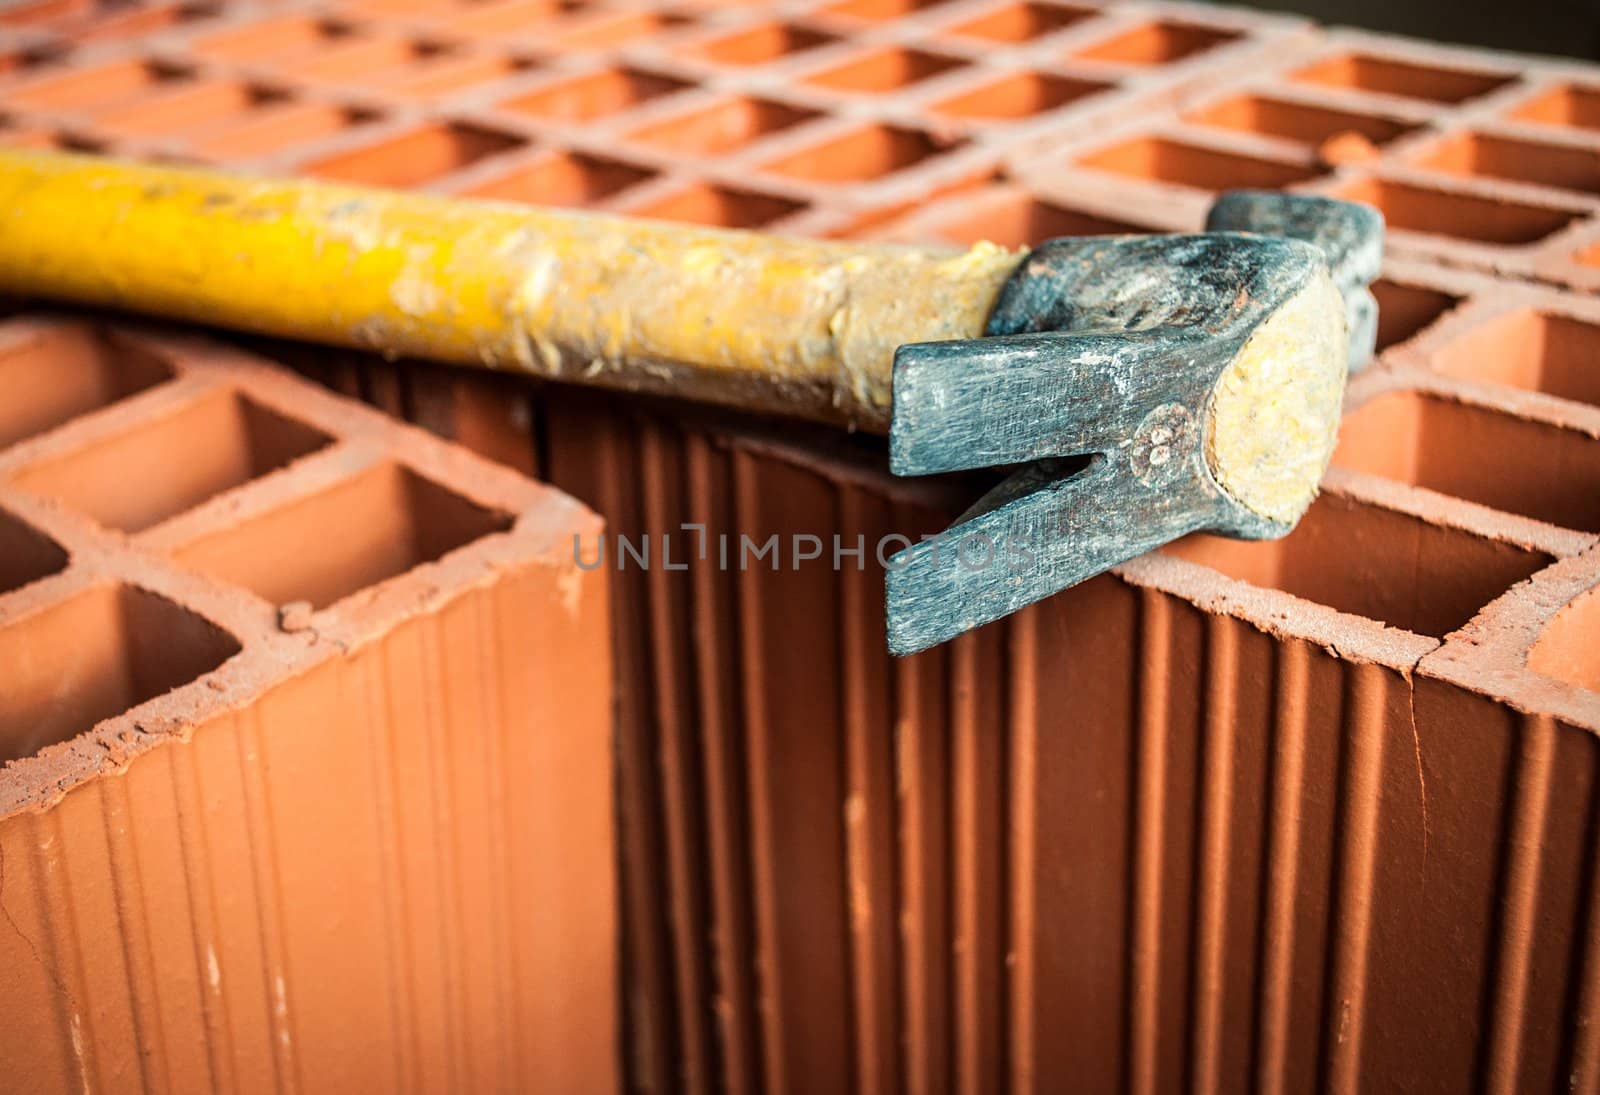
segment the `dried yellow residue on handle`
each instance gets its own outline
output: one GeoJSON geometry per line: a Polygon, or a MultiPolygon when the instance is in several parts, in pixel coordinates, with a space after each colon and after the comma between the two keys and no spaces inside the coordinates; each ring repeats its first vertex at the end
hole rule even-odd
{"type": "Polygon", "coordinates": [[[999,290],[1022,256],[984,243],[965,252],[794,239],[297,180],[265,180],[192,169],[128,164],[71,154],[0,150],[0,291],[86,302],[235,328],[454,363],[482,365],[847,422],[880,431],[887,425],[893,350],[902,343],[979,336],[999,290]]]}

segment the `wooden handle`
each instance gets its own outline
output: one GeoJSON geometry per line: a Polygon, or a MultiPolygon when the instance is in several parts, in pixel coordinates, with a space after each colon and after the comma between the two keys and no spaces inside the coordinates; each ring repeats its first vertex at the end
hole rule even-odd
{"type": "Polygon", "coordinates": [[[794,239],[296,180],[274,180],[52,152],[0,150],[0,292],[68,300],[343,346],[635,390],[646,390],[884,430],[889,417],[892,352],[901,343],[976,337],[1020,255],[983,243],[965,252],[794,239]]]}

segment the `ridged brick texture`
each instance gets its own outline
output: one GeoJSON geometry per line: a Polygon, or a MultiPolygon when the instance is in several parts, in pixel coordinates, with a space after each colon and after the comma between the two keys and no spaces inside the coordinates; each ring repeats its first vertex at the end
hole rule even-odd
{"type": "MultiPolygon", "coordinates": [[[[1205,6],[1002,0],[806,0],[764,4],[358,0],[169,8],[23,5],[0,49],[1,137],[737,226],[925,242],[1031,244],[1052,236],[1198,227],[1214,191],[1242,184],[1347,194],[1380,205],[1391,225],[1378,364],[1356,380],[1328,489],[1295,534],[1271,545],[1195,537],[930,654],[896,663],[882,654],[881,579],[873,567],[613,572],[626,1083],[636,1091],[1255,1090],[1600,1090],[1600,901],[1596,901],[1600,706],[1600,373],[1600,215],[1593,158],[1600,145],[1600,72],[1581,66],[1347,32],[1205,6]]],[[[417,365],[272,346],[309,375],[573,493],[633,539],[699,522],[713,535],[914,535],[941,527],[977,494],[978,484],[895,482],[875,442],[417,365]]]]}
{"type": "Polygon", "coordinates": [[[569,540],[598,530],[598,518],[566,497],[220,344],[76,319],[26,315],[0,325],[0,763],[0,1089],[21,1092],[140,1091],[615,1090],[617,1079],[610,685],[606,575],[575,567],[569,540]]]}

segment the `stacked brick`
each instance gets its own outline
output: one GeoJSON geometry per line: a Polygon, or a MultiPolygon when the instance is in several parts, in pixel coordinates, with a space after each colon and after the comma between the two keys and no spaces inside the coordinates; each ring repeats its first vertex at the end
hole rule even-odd
{"type": "Polygon", "coordinates": [[[1210,92],[1188,97],[1177,110],[1139,117],[1109,133],[1063,133],[1062,140],[1017,172],[1020,178],[1039,174],[1088,200],[1138,207],[1153,224],[1189,228],[1201,223],[1210,192],[1230,186],[1265,186],[1332,194],[1370,203],[1383,211],[1391,231],[1390,254],[1585,290],[1600,288],[1600,119],[1594,69],[1573,63],[1537,62],[1511,55],[1443,48],[1351,31],[1321,34],[1302,49],[1288,49],[1267,64],[1210,92]]]}
{"type": "Polygon", "coordinates": [[[1095,115],[1144,93],[1158,98],[1217,79],[1219,61],[1252,66],[1306,31],[1295,21],[1190,13],[1175,22],[1146,9],[1106,10],[1044,3],[916,5],[867,0],[760,7],[502,0],[428,4],[399,0],[354,0],[341,4],[243,4],[195,8],[160,32],[111,35],[62,56],[24,36],[24,28],[63,47],[100,22],[80,9],[58,22],[28,15],[39,3],[0,16],[18,28],[5,103],[16,141],[42,141],[372,183],[746,227],[837,234],[937,193],[993,176],[1003,162],[1087,109],[1095,115]]]}
{"type": "MultiPolygon", "coordinates": [[[[1054,235],[1197,228],[1214,191],[1233,186],[1287,187],[1371,200],[1391,222],[1378,361],[1353,381],[1343,439],[1323,497],[1292,536],[1267,545],[1194,537],[928,655],[896,662],[882,654],[881,579],[870,567],[613,572],[625,1049],[628,1084],[643,1091],[1035,1089],[1600,1090],[1600,752],[1600,370],[1599,72],[1582,66],[1425,45],[1201,6],[1001,0],[801,0],[759,6],[536,0],[353,0],[343,3],[19,7],[0,45],[0,137],[734,226],[927,242],[1031,244],[1054,235]]],[[[558,486],[598,509],[617,532],[878,536],[938,529],[975,495],[971,484],[893,481],[874,443],[788,426],[432,368],[274,347],[310,375],[558,486]]]]}
{"type": "Polygon", "coordinates": [[[614,967],[609,677],[605,575],[573,566],[570,537],[595,534],[599,520],[569,499],[219,344],[32,315],[0,322],[0,558],[0,998],[0,1086],[16,1091],[614,1089],[614,967]]]}

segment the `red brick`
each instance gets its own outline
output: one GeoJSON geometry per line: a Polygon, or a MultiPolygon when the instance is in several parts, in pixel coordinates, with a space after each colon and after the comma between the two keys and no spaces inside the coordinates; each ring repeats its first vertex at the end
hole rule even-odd
{"type": "Polygon", "coordinates": [[[21,318],[0,322],[0,365],[12,394],[0,464],[0,655],[7,674],[0,714],[0,836],[7,932],[0,934],[0,992],[15,1006],[0,1036],[0,1070],[30,1091],[291,1085],[329,1091],[417,1086],[612,1090],[616,1084],[608,615],[605,574],[576,569],[571,538],[598,534],[598,519],[568,498],[212,342],[62,320],[21,318]]]}

